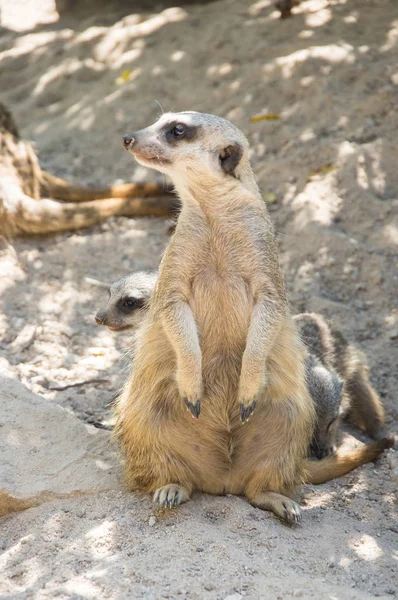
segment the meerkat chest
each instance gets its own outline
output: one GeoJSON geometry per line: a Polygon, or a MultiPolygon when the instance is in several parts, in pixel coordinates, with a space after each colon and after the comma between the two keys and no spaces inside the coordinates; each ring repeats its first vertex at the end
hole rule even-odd
{"type": "Polygon", "coordinates": [[[223,273],[218,271],[212,266],[206,266],[198,272],[192,281],[192,287],[191,306],[202,342],[215,350],[243,346],[246,338],[253,306],[253,299],[249,284],[241,274],[223,273]]]}

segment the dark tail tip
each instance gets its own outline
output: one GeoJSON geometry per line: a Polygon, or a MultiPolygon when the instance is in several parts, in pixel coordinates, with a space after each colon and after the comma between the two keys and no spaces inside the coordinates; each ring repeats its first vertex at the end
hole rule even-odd
{"type": "Polygon", "coordinates": [[[395,436],[391,434],[390,434],[386,436],[381,440],[380,441],[381,446],[382,444],[383,449],[386,449],[393,448],[395,444],[396,440],[395,441],[395,436]]]}

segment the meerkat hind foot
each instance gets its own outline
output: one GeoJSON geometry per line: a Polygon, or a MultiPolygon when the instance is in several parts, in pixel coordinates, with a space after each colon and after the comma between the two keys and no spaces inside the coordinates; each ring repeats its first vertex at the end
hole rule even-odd
{"type": "Polygon", "coordinates": [[[153,502],[158,504],[167,508],[171,508],[178,505],[188,501],[190,499],[190,495],[185,488],[177,484],[170,484],[156,490],[153,497],[153,502]]]}
{"type": "Polygon", "coordinates": [[[299,524],[302,518],[299,504],[281,494],[273,492],[260,492],[253,497],[249,498],[249,502],[256,507],[265,510],[269,510],[289,524],[299,524]]]}

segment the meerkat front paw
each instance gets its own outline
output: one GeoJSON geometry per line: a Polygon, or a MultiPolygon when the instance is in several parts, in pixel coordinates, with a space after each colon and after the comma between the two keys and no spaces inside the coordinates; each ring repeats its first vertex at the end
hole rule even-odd
{"type": "Polygon", "coordinates": [[[245,423],[251,416],[257,404],[258,398],[259,395],[266,385],[266,379],[263,374],[259,374],[257,377],[241,376],[241,379],[239,388],[238,399],[240,412],[240,416],[242,423],[245,423]]]}
{"type": "Polygon", "coordinates": [[[203,392],[203,387],[201,379],[199,376],[195,378],[192,377],[192,372],[184,372],[184,370],[180,368],[177,372],[177,385],[186,407],[191,413],[193,418],[199,419],[201,407],[201,400],[203,392]]]}
{"type": "Polygon", "coordinates": [[[246,404],[242,401],[239,405],[240,411],[240,416],[242,424],[248,421],[248,420],[254,411],[254,410],[256,406],[256,400],[254,400],[246,404]]]}
{"type": "Polygon", "coordinates": [[[201,402],[199,398],[195,403],[189,401],[187,397],[183,398],[185,404],[187,408],[191,413],[194,418],[199,418],[201,402]]]}
{"type": "Polygon", "coordinates": [[[203,392],[202,375],[197,374],[195,377],[191,370],[184,369],[180,367],[177,371],[177,377],[176,375],[178,389],[184,401],[184,403],[194,419],[198,419],[200,414],[200,405],[203,392]]]}

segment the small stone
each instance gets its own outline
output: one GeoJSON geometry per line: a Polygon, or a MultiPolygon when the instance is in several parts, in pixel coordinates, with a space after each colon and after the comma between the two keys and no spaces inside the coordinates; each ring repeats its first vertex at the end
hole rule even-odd
{"type": "Polygon", "coordinates": [[[398,467],[398,457],[395,452],[390,452],[387,456],[387,462],[389,466],[390,469],[393,470],[398,467]]]}
{"type": "Polygon", "coordinates": [[[302,597],[303,593],[303,591],[299,589],[295,590],[294,590],[292,595],[294,596],[292,597],[302,597]]]}
{"type": "Polygon", "coordinates": [[[196,550],[196,552],[203,552],[204,550],[205,549],[201,547],[197,547],[196,550]]]}
{"type": "Polygon", "coordinates": [[[157,520],[158,519],[154,516],[151,516],[149,519],[148,524],[151,528],[152,527],[156,524],[157,520]]]}
{"type": "Polygon", "coordinates": [[[366,304],[363,300],[359,299],[356,300],[355,299],[353,303],[356,308],[360,310],[367,310],[367,308],[366,304]]]}
{"type": "Polygon", "coordinates": [[[210,582],[204,584],[204,589],[208,591],[213,591],[215,588],[214,584],[210,582]]]}
{"type": "Polygon", "coordinates": [[[328,563],[328,567],[332,569],[335,568],[335,563],[333,560],[328,563]]]}
{"type": "Polygon", "coordinates": [[[393,329],[393,330],[389,332],[389,338],[392,339],[397,339],[398,337],[398,329],[393,329]]]}
{"type": "Polygon", "coordinates": [[[34,536],[30,534],[30,535],[25,536],[20,539],[20,544],[24,545],[29,543],[29,542],[33,541],[34,537],[34,536]]]}
{"type": "Polygon", "coordinates": [[[83,518],[86,514],[86,510],[83,508],[81,508],[76,511],[76,516],[79,518],[83,518]]]}

